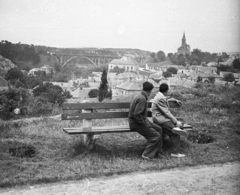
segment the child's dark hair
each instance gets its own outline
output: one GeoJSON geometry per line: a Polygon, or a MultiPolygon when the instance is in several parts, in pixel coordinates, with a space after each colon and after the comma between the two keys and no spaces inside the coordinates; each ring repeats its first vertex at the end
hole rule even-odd
{"type": "Polygon", "coordinates": [[[147,91],[147,92],[152,90],[154,88],[153,84],[147,81],[143,83],[143,91],[147,91]]]}
{"type": "Polygon", "coordinates": [[[163,91],[163,93],[169,90],[169,88],[168,84],[164,83],[163,83],[159,86],[159,90],[162,94],[163,91]]]}

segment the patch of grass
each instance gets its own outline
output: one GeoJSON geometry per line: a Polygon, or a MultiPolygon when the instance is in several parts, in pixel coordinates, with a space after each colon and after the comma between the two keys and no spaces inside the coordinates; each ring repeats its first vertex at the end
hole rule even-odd
{"type": "MultiPolygon", "coordinates": [[[[55,119],[45,118],[34,121],[20,121],[16,122],[10,121],[0,121],[0,187],[7,187],[17,185],[53,182],[63,180],[72,180],[83,179],[87,177],[95,177],[150,170],[156,170],[193,165],[197,165],[228,162],[240,160],[240,121],[239,108],[235,106],[239,104],[239,100],[235,96],[239,94],[240,88],[228,89],[221,93],[211,87],[211,92],[206,93],[207,95],[192,98],[193,94],[191,90],[184,89],[183,94],[191,94],[191,99],[186,97],[182,99],[184,106],[180,109],[172,109],[179,116],[184,117],[186,123],[193,125],[194,131],[189,134],[189,138],[197,132],[197,135],[206,135],[212,138],[212,142],[203,144],[199,143],[187,138],[181,139],[181,151],[186,154],[186,158],[179,159],[170,157],[170,150],[166,150],[166,158],[151,162],[142,160],[140,156],[144,148],[141,146],[145,143],[145,139],[136,133],[125,133],[103,134],[99,140],[97,140],[95,147],[89,154],[83,142],[83,135],[78,135],[70,136],[61,131],[65,127],[83,126],[81,121],[63,121],[55,119]],[[18,155],[13,155],[9,153],[9,147],[32,146],[36,149],[34,156],[30,157],[18,155]],[[232,105],[232,101],[237,102],[232,105]]],[[[117,125],[127,125],[127,120],[122,119],[110,120],[93,120],[94,126],[117,125]]],[[[180,97],[181,91],[175,93],[180,97]]]]}

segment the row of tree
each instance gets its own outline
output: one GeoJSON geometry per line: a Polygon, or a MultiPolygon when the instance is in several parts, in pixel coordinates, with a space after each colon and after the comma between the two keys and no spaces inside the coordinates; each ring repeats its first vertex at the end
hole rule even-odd
{"type": "Polygon", "coordinates": [[[148,58],[146,62],[151,63],[156,63],[166,61],[170,61],[174,64],[179,65],[184,65],[184,66],[188,64],[192,65],[196,65],[205,64],[205,65],[210,62],[215,62],[219,63],[225,61],[223,60],[229,58],[229,55],[225,52],[224,52],[220,55],[219,55],[216,53],[204,52],[199,49],[192,49],[194,50],[190,53],[192,54],[186,54],[185,56],[182,54],[173,53],[169,53],[166,55],[163,51],[159,51],[156,53],[154,52],[150,53],[150,57],[148,58]]]}

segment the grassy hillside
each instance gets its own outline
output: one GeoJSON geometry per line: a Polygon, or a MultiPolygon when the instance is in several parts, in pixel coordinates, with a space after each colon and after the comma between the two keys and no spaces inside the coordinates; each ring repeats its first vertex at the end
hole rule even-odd
{"type": "MultiPolygon", "coordinates": [[[[188,138],[182,138],[181,143],[181,151],[186,154],[186,158],[178,159],[169,157],[170,150],[165,148],[166,158],[151,162],[142,160],[140,156],[144,148],[142,146],[145,142],[144,138],[136,133],[106,134],[102,135],[100,140],[96,141],[96,146],[89,154],[83,143],[83,136],[79,135],[73,136],[69,136],[62,131],[63,127],[75,127],[83,125],[81,121],[60,121],[56,119],[44,118],[39,120],[15,122],[5,122],[1,121],[0,134],[0,186],[5,187],[14,185],[53,182],[62,180],[81,179],[88,177],[96,177],[104,175],[109,175],[150,170],[158,170],[189,165],[196,165],[240,161],[240,103],[239,99],[240,93],[240,88],[219,88],[213,85],[209,85],[202,88],[196,89],[181,89],[173,91],[171,95],[183,101],[183,108],[171,110],[177,115],[185,118],[186,123],[191,124],[195,129],[189,133],[188,138]],[[30,153],[15,153],[10,149],[17,146],[29,149],[30,153]],[[31,150],[36,152],[31,157],[31,150]]],[[[112,125],[127,125],[127,120],[122,119],[120,120],[95,120],[93,124],[97,126],[112,125]]]]}

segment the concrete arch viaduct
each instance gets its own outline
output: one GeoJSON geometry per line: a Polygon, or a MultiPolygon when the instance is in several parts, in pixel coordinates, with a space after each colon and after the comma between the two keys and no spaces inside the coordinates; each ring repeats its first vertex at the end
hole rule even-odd
{"type": "MultiPolygon", "coordinates": [[[[98,66],[101,64],[105,65],[106,64],[107,64],[114,59],[118,59],[122,58],[122,56],[118,56],[100,55],[94,55],[86,54],[88,55],[82,54],[73,54],[55,53],[49,53],[56,58],[63,68],[64,67],[73,59],[78,58],[85,58],[89,60],[93,65],[97,67],[98,66]]],[[[139,62],[142,62],[143,58],[137,58],[135,59],[139,62]]]]}
{"type": "Polygon", "coordinates": [[[51,53],[52,56],[55,56],[58,61],[61,65],[63,67],[65,67],[68,63],[69,62],[73,59],[78,58],[84,58],[89,60],[93,65],[97,67],[100,64],[107,64],[114,59],[118,59],[122,57],[120,56],[116,56],[98,55],[91,55],[75,54],[71,54],[55,53],[51,53]]]}

